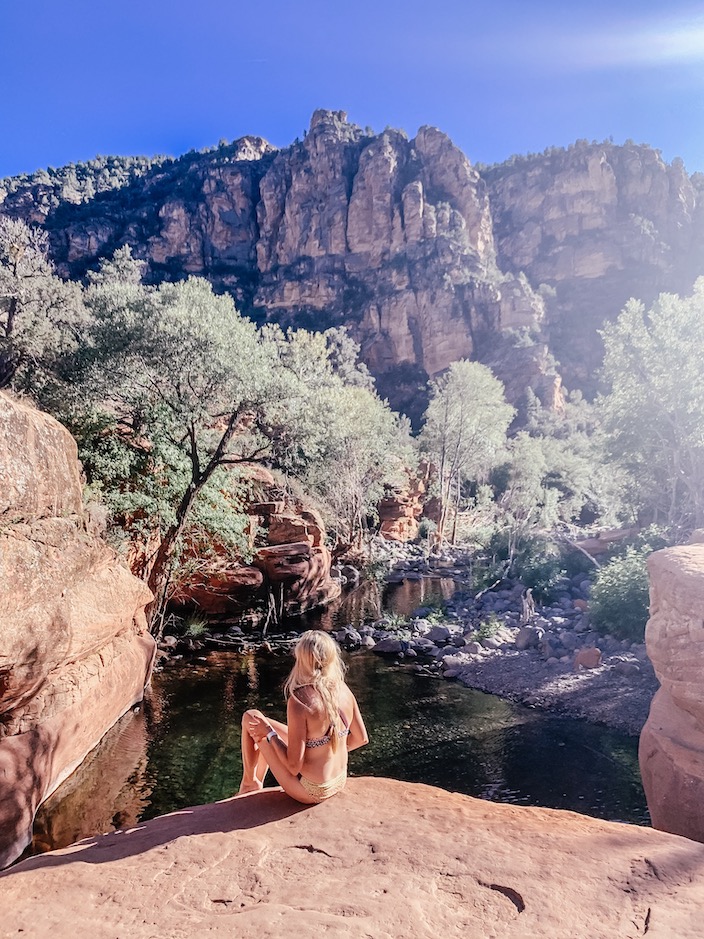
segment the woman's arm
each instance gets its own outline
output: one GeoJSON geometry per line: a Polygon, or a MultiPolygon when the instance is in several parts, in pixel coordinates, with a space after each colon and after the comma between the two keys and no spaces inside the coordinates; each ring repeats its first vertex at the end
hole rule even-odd
{"type": "Polygon", "coordinates": [[[353,716],[349,726],[349,733],[347,737],[347,747],[348,751],[354,750],[369,743],[367,731],[356,699],[352,693],[353,709],[353,716]]]}
{"type": "Polygon", "coordinates": [[[265,741],[267,734],[273,729],[271,724],[264,715],[252,717],[248,726],[249,733],[260,747],[276,747],[282,761],[290,773],[295,776],[300,772],[304,761],[306,732],[305,706],[293,695],[288,699],[287,713],[288,745],[278,734],[265,741]]]}

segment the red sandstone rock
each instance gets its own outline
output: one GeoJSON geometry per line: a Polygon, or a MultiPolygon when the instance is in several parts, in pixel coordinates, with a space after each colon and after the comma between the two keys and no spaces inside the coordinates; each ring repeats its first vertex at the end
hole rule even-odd
{"type": "MultiPolygon", "coordinates": [[[[182,608],[195,608],[208,615],[240,614],[256,602],[265,600],[269,589],[283,590],[283,598],[277,596],[286,614],[294,615],[324,604],[340,595],[340,585],[330,576],[331,556],[325,545],[325,526],[319,512],[298,502],[288,503],[274,498],[250,504],[247,511],[263,523],[257,531],[258,540],[265,536],[268,544],[255,553],[250,567],[224,555],[201,564],[197,572],[178,588],[174,596],[175,606],[182,608]]],[[[256,479],[259,497],[276,491],[276,484],[267,470],[262,479],[256,479]]],[[[194,557],[198,557],[198,546],[194,545],[191,550],[194,557]]]]}
{"type": "Polygon", "coordinates": [[[601,664],[602,656],[600,649],[593,647],[586,647],[576,651],[573,662],[573,669],[577,670],[581,667],[587,669],[597,668],[601,664]]]}
{"type": "Polygon", "coordinates": [[[635,939],[639,937],[694,939],[700,937],[704,888],[699,877],[704,849],[685,839],[644,828],[595,820],[568,812],[494,804],[430,787],[379,779],[352,779],[343,793],[318,806],[304,807],[275,789],[178,812],[23,862],[0,877],[0,901],[3,935],[16,936],[20,930],[33,939],[71,939],[80,934],[101,939],[169,939],[192,936],[237,937],[241,939],[318,939],[322,935],[343,939],[487,939],[635,939]]]}
{"type": "Polygon", "coordinates": [[[53,419],[0,393],[0,477],[2,481],[0,541],[0,736],[0,867],[12,861],[30,840],[32,820],[37,807],[79,763],[121,715],[142,696],[156,647],[146,631],[144,608],[152,596],[144,583],[136,579],[101,540],[85,531],[76,445],[66,430],[53,419]]]}
{"type": "Polygon", "coordinates": [[[651,613],[646,630],[646,647],[661,686],[652,703],[650,713],[640,738],[639,757],[644,786],[653,823],[655,827],[704,842],[704,692],[704,545],[696,544],[655,552],[648,561],[651,584],[651,613]]]}
{"type": "Polygon", "coordinates": [[[404,542],[415,539],[418,535],[419,525],[418,521],[424,513],[424,505],[423,500],[427,487],[429,468],[425,465],[420,469],[424,478],[408,473],[407,484],[403,487],[387,493],[378,508],[380,521],[380,533],[383,538],[390,541],[404,542]]]}

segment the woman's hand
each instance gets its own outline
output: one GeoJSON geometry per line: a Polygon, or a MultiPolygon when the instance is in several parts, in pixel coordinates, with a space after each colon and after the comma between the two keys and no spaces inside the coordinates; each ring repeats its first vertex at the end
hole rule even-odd
{"type": "Polygon", "coordinates": [[[273,729],[269,723],[262,717],[252,717],[248,724],[248,731],[253,740],[258,744],[264,739],[269,732],[273,729]]]}

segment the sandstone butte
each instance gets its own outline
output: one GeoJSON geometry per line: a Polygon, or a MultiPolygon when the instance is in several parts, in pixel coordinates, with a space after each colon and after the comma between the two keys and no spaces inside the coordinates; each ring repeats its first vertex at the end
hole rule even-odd
{"type": "Polygon", "coordinates": [[[0,876],[0,935],[58,939],[90,934],[95,939],[140,939],[233,936],[243,939],[330,937],[365,939],[491,939],[614,939],[702,937],[704,846],[680,837],[634,826],[599,821],[569,812],[495,804],[423,785],[380,779],[351,779],[344,793],[316,807],[302,807],[276,789],[187,809],[140,824],[133,829],[90,838],[74,846],[22,862],[0,876]]]}

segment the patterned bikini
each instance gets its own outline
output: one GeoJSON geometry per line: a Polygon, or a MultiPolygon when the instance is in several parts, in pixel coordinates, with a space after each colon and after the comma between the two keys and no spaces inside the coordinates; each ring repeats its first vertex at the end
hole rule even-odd
{"type": "MultiPolygon", "coordinates": [[[[322,802],[343,790],[346,784],[347,774],[345,769],[342,773],[330,780],[320,783],[312,782],[299,774],[299,780],[302,787],[316,804],[322,802]]],[[[333,729],[330,725],[327,733],[320,737],[306,740],[305,744],[306,748],[315,748],[329,744],[332,736],[333,729]]],[[[346,738],[350,732],[349,724],[341,710],[340,715],[345,729],[338,731],[338,738],[346,738]]]]}

